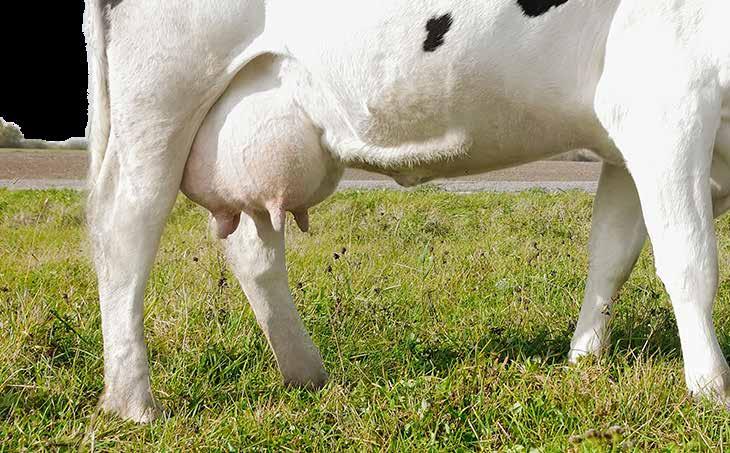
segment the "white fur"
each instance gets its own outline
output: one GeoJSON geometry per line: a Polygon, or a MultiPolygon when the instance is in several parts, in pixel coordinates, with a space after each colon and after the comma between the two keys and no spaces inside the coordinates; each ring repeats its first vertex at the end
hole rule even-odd
{"type": "Polygon", "coordinates": [[[658,272],[672,299],[679,326],[688,388],[693,392],[725,402],[730,378],[711,320],[717,281],[717,251],[712,219],[730,207],[730,42],[724,29],[730,6],[725,0],[680,0],[669,2],[626,0],[572,0],[537,18],[527,18],[514,0],[384,0],[369,2],[262,0],[179,0],[164,2],[125,0],[107,12],[97,0],[87,0],[87,36],[90,54],[91,146],[89,217],[100,291],[105,361],[103,408],[139,422],[153,419],[158,408],[151,395],[142,324],[142,295],[163,227],[181,183],[196,133],[201,131],[184,180],[197,186],[191,193],[212,193],[245,212],[238,230],[224,242],[228,256],[288,382],[318,387],[327,375],[292,303],[287,287],[283,235],[260,208],[295,170],[294,186],[309,193],[307,206],[320,200],[337,179],[346,165],[387,173],[406,186],[437,178],[477,173],[537,159],[580,147],[592,149],[606,161],[595,203],[588,284],[570,356],[572,361],[587,353],[600,353],[605,344],[611,299],[628,276],[648,232],[654,248],[658,272]],[[262,91],[240,79],[267,59],[284,65],[285,72],[262,68],[277,93],[270,104],[246,93],[262,91]],[[454,18],[442,46],[429,54],[422,50],[427,20],[448,13],[454,18]],[[267,139],[260,124],[285,117],[285,135],[267,139]],[[227,155],[228,169],[215,162],[215,154],[227,155]],[[296,138],[312,133],[319,137],[319,143],[296,138]],[[217,139],[232,130],[234,140],[217,139]]]}

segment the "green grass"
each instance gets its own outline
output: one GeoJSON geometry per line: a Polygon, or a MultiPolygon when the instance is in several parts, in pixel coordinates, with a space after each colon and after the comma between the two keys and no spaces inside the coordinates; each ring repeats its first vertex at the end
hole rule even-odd
{"type": "MultiPolygon", "coordinates": [[[[103,414],[95,416],[97,399],[102,387],[102,343],[97,295],[85,237],[82,196],[70,191],[0,192],[0,450],[82,449],[139,451],[208,449],[305,450],[531,450],[554,451],[637,450],[717,450],[730,436],[730,414],[707,403],[694,403],[686,395],[674,318],[662,285],[654,275],[650,250],[645,249],[631,278],[617,299],[611,351],[604,359],[568,366],[565,359],[583,290],[587,266],[586,252],[592,197],[583,193],[547,194],[543,193],[452,195],[424,189],[414,193],[352,192],[338,194],[314,210],[312,232],[304,235],[288,224],[288,258],[294,298],[332,376],[328,386],[316,392],[283,387],[270,351],[216,243],[206,231],[206,212],[181,198],[170,221],[146,295],[146,330],[154,391],[166,409],[163,419],[141,427],[103,414]]],[[[715,317],[724,350],[730,352],[729,220],[719,221],[721,283],[715,317]]]]}

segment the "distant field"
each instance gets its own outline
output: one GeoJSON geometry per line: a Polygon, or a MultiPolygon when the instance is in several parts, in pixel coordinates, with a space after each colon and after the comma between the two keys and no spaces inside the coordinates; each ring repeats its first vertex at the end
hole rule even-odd
{"type": "MultiPolygon", "coordinates": [[[[605,359],[568,366],[565,360],[583,289],[587,265],[586,251],[592,197],[582,192],[452,195],[426,189],[415,192],[341,192],[314,210],[310,235],[288,226],[288,258],[294,298],[332,376],[329,385],[317,392],[284,388],[263,337],[216,244],[206,232],[205,212],[181,198],[169,223],[147,293],[145,321],[154,390],[166,409],[165,418],[145,427],[94,414],[102,384],[102,344],[97,296],[85,238],[81,195],[71,191],[0,192],[0,450],[78,449],[147,451],[234,450],[482,450],[541,451],[647,450],[652,449],[718,451],[730,438],[730,413],[706,403],[693,404],[686,396],[674,317],[661,284],[655,277],[648,247],[618,300],[611,353],[605,359]]],[[[721,284],[715,318],[724,350],[730,354],[730,221],[720,220],[721,284]]]]}

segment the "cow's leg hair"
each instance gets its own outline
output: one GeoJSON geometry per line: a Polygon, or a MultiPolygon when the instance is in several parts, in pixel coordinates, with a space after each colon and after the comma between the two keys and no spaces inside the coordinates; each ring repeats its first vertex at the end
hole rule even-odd
{"type": "Polygon", "coordinates": [[[638,257],[646,238],[646,233],[638,195],[633,181],[626,168],[604,163],[594,204],[590,244],[590,265],[584,298],[575,332],[571,344],[569,359],[573,362],[587,354],[601,354],[606,344],[608,334],[607,327],[610,317],[612,299],[628,277],[638,257]]]}
{"type": "Polygon", "coordinates": [[[88,202],[89,226],[98,278],[104,348],[104,369],[105,389],[100,401],[101,408],[124,418],[140,422],[149,422],[158,416],[160,409],[151,392],[147,352],[143,336],[143,295],[150,270],[157,250],[164,225],[177,195],[190,138],[152,128],[153,133],[136,135],[131,126],[127,136],[136,138],[132,141],[124,141],[115,134],[111,135],[100,172],[92,186],[88,202]]]}
{"type": "Polygon", "coordinates": [[[238,229],[226,239],[222,241],[228,260],[246,295],[257,319],[274,353],[285,383],[292,385],[314,388],[320,388],[326,381],[328,376],[323,366],[319,351],[312,341],[305,328],[293,302],[289,288],[285,259],[285,246],[284,231],[276,232],[267,213],[250,215],[242,214],[238,229]]]}

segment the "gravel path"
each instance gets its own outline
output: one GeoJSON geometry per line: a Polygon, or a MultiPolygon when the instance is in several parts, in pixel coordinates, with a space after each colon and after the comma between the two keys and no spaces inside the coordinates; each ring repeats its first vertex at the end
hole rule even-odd
{"type": "MultiPolygon", "coordinates": [[[[430,183],[450,192],[476,192],[480,191],[503,192],[513,192],[534,189],[541,189],[551,191],[559,191],[575,189],[595,192],[601,163],[583,162],[542,161],[508,169],[491,172],[486,174],[438,181],[430,183]]],[[[88,163],[86,151],[54,150],[50,151],[32,150],[0,150],[0,187],[9,188],[13,190],[59,188],[83,189],[84,185],[83,181],[88,163]]],[[[364,190],[379,189],[410,190],[401,187],[387,177],[359,170],[347,170],[338,189],[360,189],[364,190]]]]}

